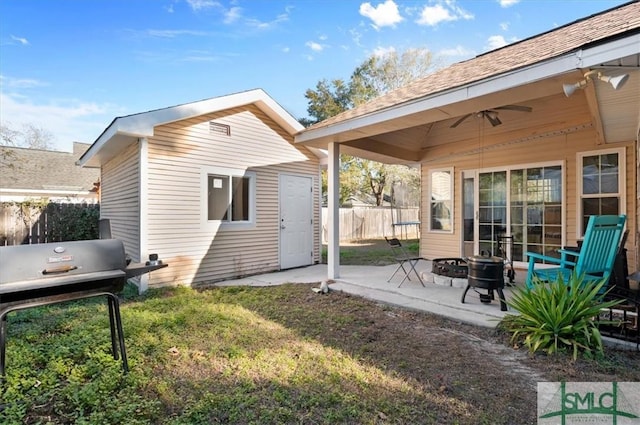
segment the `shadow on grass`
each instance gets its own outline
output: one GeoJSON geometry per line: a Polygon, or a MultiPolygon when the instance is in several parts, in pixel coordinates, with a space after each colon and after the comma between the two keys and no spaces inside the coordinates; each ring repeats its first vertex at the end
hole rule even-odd
{"type": "Polygon", "coordinates": [[[125,423],[129,424],[260,423],[348,424],[409,423],[511,424],[535,422],[535,379],[500,364],[481,339],[465,332],[493,333],[422,314],[390,308],[342,293],[314,294],[309,284],[290,284],[277,287],[231,287],[194,290],[179,288],[154,290],[141,297],[130,294],[122,309],[130,368],[129,375],[122,375],[120,363],[110,356],[108,321],[105,303],[87,302],[33,309],[10,315],[7,360],[7,380],[2,400],[9,405],[0,415],[1,423],[125,423]]]}

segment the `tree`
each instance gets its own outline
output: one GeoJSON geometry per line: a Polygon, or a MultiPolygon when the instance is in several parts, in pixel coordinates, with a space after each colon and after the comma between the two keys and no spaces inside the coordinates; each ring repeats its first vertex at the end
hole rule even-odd
{"type": "Polygon", "coordinates": [[[308,114],[315,118],[315,122],[321,121],[338,114],[348,109],[353,106],[351,102],[350,86],[346,84],[340,79],[335,79],[331,81],[331,85],[325,78],[316,84],[316,91],[310,89],[306,91],[305,96],[309,101],[308,114]]]}
{"type": "MultiPolygon", "coordinates": [[[[397,89],[426,74],[432,69],[432,55],[427,49],[409,49],[399,54],[395,50],[382,55],[372,55],[354,70],[347,85],[342,79],[333,79],[330,84],[325,78],[318,83],[315,90],[308,89],[305,94],[309,105],[307,111],[311,118],[300,120],[306,126],[319,122],[364,103],[391,90],[397,89]]],[[[359,192],[371,194],[375,199],[377,206],[382,205],[387,184],[391,182],[391,194],[393,194],[393,184],[395,176],[408,173],[417,176],[417,170],[402,166],[392,166],[360,158],[355,158],[342,154],[340,158],[341,163],[340,170],[340,204],[344,203],[348,197],[359,192]],[[405,168],[406,172],[401,172],[399,167],[405,168]]]]}
{"type": "Polygon", "coordinates": [[[10,123],[0,124],[0,139],[5,146],[24,147],[34,149],[51,149],[52,147],[53,134],[49,131],[32,123],[26,123],[22,125],[22,129],[18,130],[12,127],[10,123]]]}
{"type": "Polygon", "coordinates": [[[353,98],[355,106],[374,97],[402,87],[415,80],[428,74],[433,69],[432,56],[430,50],[412,48],[399,53],[394,50],[382,55],[374,55],[370,57],[357,68],[352,75],[350,82],[363,85],[355,88],[360,90],[355,92],[353,98]]]}
{"type": "Polygon", "coordinates": [[[22,125],[22,129],[18,130],[12,127],[10,123],[2,123],[0,126],[0,163],[4,166],[16,171],[25,164],[15,164],[15,153],[10,150],[5,148],[6,146],[15,147],[23,147],[33,149],[51,149],[51,142],[53,139],[53,134],[47,130],[34,124],[30,123],[22,125]]]}

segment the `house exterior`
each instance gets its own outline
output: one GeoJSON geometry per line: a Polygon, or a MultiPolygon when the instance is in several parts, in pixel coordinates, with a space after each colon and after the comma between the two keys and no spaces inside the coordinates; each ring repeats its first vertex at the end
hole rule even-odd
{"type": "MultiPolygon", "coordinates": [[[[640,268],[638,248],[640,209],[639,189],[640,69],[640,2],[631,2],[450,66],[364,104],[312,126],[296,135],[296,144],[328,149],[329,205],[329,222],[336,223],[338,186],[338,157],[341,152],[387,163],[418,163],[421,167],[422,186],[420,251],[425,258],[462,257],[487,251],[495,254],[499,236],[513,236],[513,244],[508,248],[516,266],[523,266],[529,251],[553,255],[561,246],[575,246],[581,239],[589,216],[597,214],[626,214],[628,235],[626,246],[630,271],[640,268]]],[[[339,231],[335,224],[329,231],[328,277],[339,277],[339,231]]]]}
{"type": "Polygon", "coordinates": [[[21,202],[29,200],[46,199],[52,202],[63,203],[98,203],[99,169],[89,168],[82,168],[76,165],[77,161],[90,145],[85,143],[73,142],[73,152],[65,152],[6,146],[0,146],[0,202],[21,202]]]}
{"type": "Polygon", "coordinates": [[[320,261],[320,164],[323,154],[318,149],[293,145],[293,135],[303,128],[296,120],[262,90],[258,89],[181,105],[117,118],[108,126],[79,161],[81,165],[101,167],[101,218],[110,220],[112,237],[122,240],[128,253],[134,261],[145,261],[151,253],[170,266],[154,272],[140,281],[140,291],[151,285],[188,285],[313,264],[320,261]]]}

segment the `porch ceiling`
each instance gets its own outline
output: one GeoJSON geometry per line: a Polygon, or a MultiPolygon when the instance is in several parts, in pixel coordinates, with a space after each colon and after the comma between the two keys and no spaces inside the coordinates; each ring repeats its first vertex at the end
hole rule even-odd
{"type": "Polygon", "coordinates": [[[612,74],[629,73],[629,79],[623,87],[615,91],[608,83],[593,81],[583,90],[578,90],[568,99],[564,94],[561,85],[573,83],[583,78],[583,72],[577,71],[510,89],[431,109],[421,110],[412,114],[386,120],[373,121],[364,126],[316,139],[311,144],[325,149],[329,142],[341,143],[341,152],[386,163],[403,163],[416,162],[427,159],[432,148],[443,145],[451,145],[452,150],[477,140],[482,131],[483,136],[505,139],[511,136],[520,138],[542,133],[565,130],[574,126],[587,124],[595,127],[603,144],[635,140],[640,123],[640,61],[637,55],[625,61],[625,67],[612,74]],[[532,112],[501,110],[497,111],[502,124],[493,128],[484,117],[477,116],[477,112],[502,106],[515,104],[532,107],[532,112]],[[465,114],[473,114],[454,128],[450,127],[465,114]],[[571,112],[576,119],[569,117],[558,119],[558,110],[566,115],[571,112]]]}

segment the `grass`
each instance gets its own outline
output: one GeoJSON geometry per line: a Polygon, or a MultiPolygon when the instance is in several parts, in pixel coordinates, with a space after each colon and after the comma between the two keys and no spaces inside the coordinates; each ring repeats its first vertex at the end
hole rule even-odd
{"type": "MultiPolygon", "coordinates": [[[[384,239],[382,240],[365,240],[349,243],[341,243],[340,250],[340,264],[347,265],[386,265],[395,263],[394,254],[384,239]]],[[[419,240],[414,239],[412,240],[402,240],[401,242],[408,254],[419,255],[419,240]]],[[[323,244],[322,253],[322,262],[327,263],[327,246],[323,244]]]]}
{"type": "MultiPolygon", "coordinates": [[[[122,312],[130,372],[123,375],[120,362],[111,358],[107,303],[98,299],[35,308],[8,315],[7,375],[0,391],[0,423],[5,424],[424,424],[493,424],[536,423],[536,382],[541,381],[640,381],[638,353],[607,350],[603,358],[572,361],[570,356],[530,356],[505,344],[509,337],[495,329],[477,328],[436,316],[395,308],[336,291],[322,296],[310,290],[318,284],[289,284],[275,287],[164,288],[152,290],[140,296],[129,286],[123,295],[122,312]]],[[[359,255],[362,260],[375,255],[359,255]]]]}
{"type": "MultiPolygon", "coordinates": [[[[519,358],[527,373],[513,372],[495,363],[481,343],[494,330],[478,329],[429,315],[396,309],[337,292],[324,296],[311,292],[312,285],[290,284],[264,288],[238,287],[214,288],[200,291],[184,288],[152,290],[144,296],[129,295],[122,308],[131,373],[123,375],[120,363],[111,357],[106,303],[95,300],[43,307],[10,314],[8,326],[7,375],[2,397],[6,407],[0,415],[0,423],[153,424],[327,424],[396,424],[415,423],[502,424],[534,422],[535,415],[535,382],[529,374],[542,372],[533,358],[519,358]]],[[[588,363],[577,371],[573,362],[569,378],[640,380],[640,372],[624,362],[634,361],[620,353],[603,364],[588,363]]],[[[568,370],[554,368],[548,377],[555,380],[568,370]]],[[[502,346],[500,355],[511,359],[513,349],[502,346]]]]}

